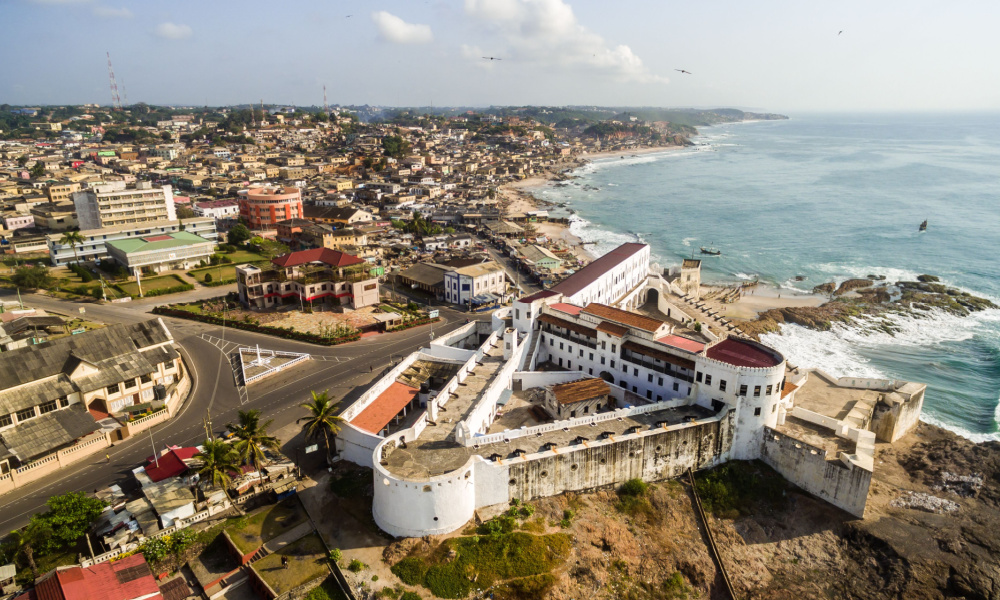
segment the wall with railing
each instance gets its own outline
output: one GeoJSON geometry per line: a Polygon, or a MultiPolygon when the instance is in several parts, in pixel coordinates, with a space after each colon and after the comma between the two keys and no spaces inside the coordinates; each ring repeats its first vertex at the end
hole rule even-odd
{"type": "Polygon", "coordinates": [[[296,353],[283,351],[265,350],[261,350],[257,348],[241,348],[238,349],[241,370],[244,380],[244,385],[248,385],[253,382],[274,374],[311,358],[310,354],[296,353]],[[248,354],[272,357],[277,357],[292,358],[292,360],[273,367],[250,377],[245,377],[246,369],[246,365],[243,358],[244,353],[248,354]]]}

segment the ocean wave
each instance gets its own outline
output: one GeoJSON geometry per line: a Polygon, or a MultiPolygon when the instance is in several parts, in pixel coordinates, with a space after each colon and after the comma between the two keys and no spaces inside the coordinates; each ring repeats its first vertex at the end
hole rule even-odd
{"type": "Polygon", "coordinates": [[[739,272],[733,272],[732,275],[742,280],[751,281],[759,277],[755,274],[750,274],[739,272]]]}
{"type": "Polygon", "coordinates": [[[816,270],[834,275],[830,278],[838,284],[848,279],[864,279],[870,274],[880,276],[885,276],[887,281],[893,282],[902,281],[916,281],[920,273],[911,270],[899,268],[849,265],[830,263],[823,263],[811,266],[816,270]]]}
{"type": "Polygon", "coordinates": [[[686,246],[690,247],[692,242],[698,239],[694,237],[683,238],[682,243],[685,247],[686,246]]]}
{"type": "MultiPolygon", "coordinates": [[[[941,419],[925,410],[921,415],[920,420],[926,423],[937,426],[952,432],[975,443],[980,443],[994,441],[1000,441],[1000,432],[984,433],[973,432],[955,424],[941,419]]],[[[1000,414],[995,416],[995,423],[1000,424],[1000,414]]],[[[997,412],[1000,413],[1000,400],[998,404],[997,412]]]]}
{"type": "Polygon", "coordinates": [[[837,323],[831,331],[825,332],[808,329],[797,325],[782,324],[780,333],[765,334],[760,337],[761,341],[782,353],[791,364],[808,369],[820,369],[836,377],[886,378],[886,374],[871,364],[869,360],[858,352],[852,343],[845,339],[843,330],[849,329],[837,323]]]}
{"type": "Polygon", "coordinates": [[[594,245],[587,250],[598,256],[602,256],[624,243],[640,241],[639,235],[618,233],[594,225],[591,221],[573,214],[569,219],[569,232],[582,240],[583,244],[594,245]]]}

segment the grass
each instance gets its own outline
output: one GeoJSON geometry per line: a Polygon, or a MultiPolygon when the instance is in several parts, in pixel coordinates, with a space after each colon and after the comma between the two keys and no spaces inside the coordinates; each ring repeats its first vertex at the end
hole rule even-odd
{"type": "Polygon", "coordinates": [[[228,281],[236,281],[236,273],[234,265],[227,264],[212,267],[208,267],[189,271],[187,274],[194,278],[200,283],[204,283],[205,274],[211,274],[213,282],[228,281]]]}
{"type": "Polygon", "coordinates": [[[786,492],[790,486],[781,476],[760,461],[731,461],[723,465],[709,471],[696,474],[695,487],[705,510],[721,517],[733,519],[755,507],[766,507],[781,508],[786,501],[786,492]]]}
{"type": "MultiPolygon", "coordinates": [[[[175,275],[169,275],[157,277],[142,278],[140,283],[145,294],[154,290],[168,289],[174,287],[186,284],[188,283],[175,275]]],[[[139,284],[133,281],[116,284],[120,289],[128,295],[135,297],[139,297],[139,284]]]]}
{"type": "Polygon", "coordinates": [[[347,600],[347,598],[340,589],[333,576],[331,576],[318,586],[312,590],[305,596],[305,600],[347,600]]]}
{"type": "Polygon", "coordinates": [[[256,562],[252,566],[270,586],[279,595],[329,573],[325,547],[317,534],[312,533],[256,562]],[[288,557],[288,568],[281,566],[282,557],[288,557]]]}
{"type": "Polygon", "coordinates": [[[226,525],[226,529],[237,548],[244,554],[254,551],[264,543],[305,521],[306,515],[297,498],[293,496],[277,504],[269,506],[226,525]]]}
{"type": "Polygon", "coordinates": [[[644,516],[650,521],[658,520],[658,516],[651,503],[648,497],[649,486],[640,479],[635,478],[627,481],[619,488],[618,493],[619,499],[615,504],[616,509],[620,512],[627,514],[633,517],[644,516]]]}
{"type": "Polygon", "coordinates": [[[268,260],[268,258],[256,252],[245,250],[237,250],[236,252],[230,253],[224,253],[222,254],[231,260],[233,265],[251,263],[268,260]]]}
{"type": "Polygon", "coordinates": [[[565,560],[571,548],[571,537],[565,534],[534,535],[519,531],[507,533],[496,533],[484,536],[462,537],[445,540],[427,557],[410,556],[404,559],[392,567],[392,571],[405,583],[425,586],[436,596],[443,598],[464,598],[475,588],[486,589],[508,580],[545,575],[565,560]],[[454,559],[448,556],[453,550],[455,554],[454,559]]]}

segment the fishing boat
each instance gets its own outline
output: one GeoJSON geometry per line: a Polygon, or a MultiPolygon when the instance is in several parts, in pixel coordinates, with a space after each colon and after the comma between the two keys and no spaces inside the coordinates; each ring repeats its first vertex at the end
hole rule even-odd
{"type": "Polygon", "coordinates": [[[713,246],[707,247],[701,247],[700,249],[701,253],[706,255],[717,256],[721,255],[721,251],[713,246]]]}
{"type": "Polygon", "coordinates": [[[920,224],[919,229],[922,232],[927,230],[928,222],[929,221],[925,220],[920,224]]]}

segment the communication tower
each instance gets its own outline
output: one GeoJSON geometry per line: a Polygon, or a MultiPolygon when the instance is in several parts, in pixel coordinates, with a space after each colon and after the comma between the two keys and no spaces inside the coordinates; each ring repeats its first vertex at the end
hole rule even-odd
{"type": "Polygon", "coordinates": [[[107,52],[108,66],[112,104],[112,110],[122,111],[122,107],[117,85],[111,61],[109,52],[107,52]]]}

